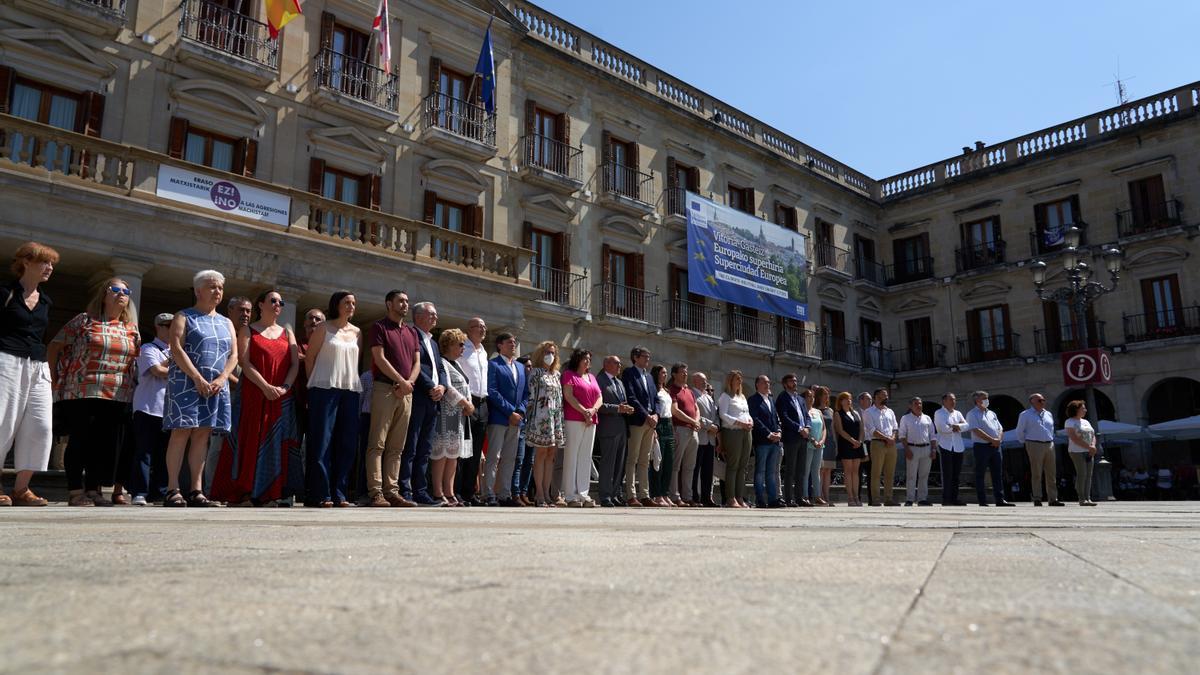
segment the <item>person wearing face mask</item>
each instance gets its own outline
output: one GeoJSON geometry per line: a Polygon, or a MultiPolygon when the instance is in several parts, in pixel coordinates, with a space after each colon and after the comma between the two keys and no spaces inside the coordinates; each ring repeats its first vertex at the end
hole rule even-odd
{"type": "Polygon", "coordinates": [[[551,341],[544,341],[535,348],[531,358],[535,365],[529,375],[528,417],[525,426],[525,436],[527,444],[533,447],[535,454],[533,479],[537,492],[536,502],[538,506],[567,507],[566,501],[556,494],[552,494],[551,484],[557,450],[565,445],[565,427],[563,395],[557,345],[551,341]]]}
{"type": "Polygon", "coordinates": [[[967,427],[970,431],[974,442],[973,448],[975,463],[975,486],[980,506],[988,506],[985,485],[985,472],[990,471],[996,506],[1014,506],[1005,496],[1001,447],[1003,429],[995,413],[989,410],[989,399],[987,391],[976,391],[973,395],[975,406],[966,416],[967,427]]]}
{"type": "Polygon", "coordinates": [[[1054,417],[1045,407],[1045,398],[1041,393],[1035,393],[1029,397],[1031,407],[1023,411],[1019,416],[1016,429],[1018,440],[1024,444],[1030,460],[1033,504],[1038,507],[1042,506],[1043,476],[1045,477],[1045,487],[1050,506],[1064,506],[1063,502],[1058,500],[1055,453],[1054,448],[1054,417]]]}

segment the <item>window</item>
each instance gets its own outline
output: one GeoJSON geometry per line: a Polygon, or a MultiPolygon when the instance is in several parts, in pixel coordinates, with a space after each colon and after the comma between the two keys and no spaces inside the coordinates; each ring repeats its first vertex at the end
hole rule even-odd
{"type": "Polygon", "coordinates": [[[173,157],[219,170],[253,177],[256,169],[257,141],[251,138],[236,138],[192,126],[187,119],[172,117],[169,135],[168,154],[173,157]]]}
{"type": "Polygon", "coordinates": [[[857,277],[881,285],[885,283],[882,266],[878,264],[876,257],[876,248],[873,240],[855,234],[854,239],[854,249],[857,277]]]}
{"type": "Polygon", "coordinates": [[[789,206],[777,200],[774,203],[774,222],[783,227],[794,232],[799,232],[797,211],[794,206],[789,206]]]}
{"type": "Polygon", "coordinates": [[[567,303],[571,283],[570,266],[570,234],[549,231],[538,228],[528,221],[523,224],[524,236],[524,246],[534,252],[531,267],[531,281],[535,287],[545,291],[545,299],[560,303],[567,303]]]}
{"type": "Polygon", "coordinates": [[[640,200],[643,177],[639,170],[638,144],[614,138],[608,131],[602,133],[602,150],[605,169],[604,176],[605,190],[631,199],[640,200]]]}
{"type": "MultiPolygon", "coordinates": [[[[91,136],[99,136],[104,106],[104,97],[96,92],[77,93],[17,76],[13,69],[0,65],[0,109],[20,118],[91,136]]],[[[12,146],[15,152],[11,159],[19,163],[35,164],[39,155],[45,154],[44,167],[51,171],[68,172],[72,161],[72,149],[51,141],[43,148],[33,138],[24,138],[20,133],[13,133],[12,146]]],[[[86,164],[86,155],[81,153],[80,164],[86,164]]],[[[7,145],[0,141],[0,147],[7,145]]]]}
{"type": "Polygon", "coordinates": [[[882,326],[880,322],[867,319],[860,319],[860,338],[862,345],[865,366],[876,369],[886,368],[890,370],[890,364],[886,362],[888,360],[882,345],[882,326]]]}
{"type": "Polygon", "coordinates": [[[686,192],[699,193],[699,169],[679,162],[673,157],[668,157],[667,162],[668,213],[674,215],[686,215],[686,192]]]}
{"type": "Polygon", "coordinates": [[[1009,319],[1007,305],[997,305],[968,311],[968,346],[970,361],[983,361],[1009,357],[1012,353],[1011,336],[1009,330],[1009,319]]]}
{"type": "Polygon", "coordinates": [[[914,370],[935,367],[932,333],[931,320],[928,316],[915,319],[905,320],[905,332],[908,362],[908,368],[914,370]]]}
{"type": "MultiPolygon", "coordinates": [[[[309,191],[326,199],[380,211],[380,202],[382,182],[380,175],[357,174],[327,166],[324,160],[312,157],[310,164],[309,191]]],[[[323,210],[318,208],[313,211],[313,219],[317,224],[317,231],[331,236],[356,240],[365,243],[376,244],[378,234],[375,230],[375,225],[352,215],[350,211],[338,212],[331,209],[323,210]]]]}
{"type": "Polygon", "coordinates": [[[371,53],[371,38],[368,33],[336,21],[334,14],[323,12],[320,39],[321,51],[319,57],[322,68],[320,72],[320,84],[340,91],[357,99],[372,100],[376,83],[376,69],[370,65],[371,53]]]}
{"type": "Polygon", "coordinates": [[[569,145],[570,129],[569,115],[548,110],[539,106],[533,100],[526,100],[525,122],[526,164],[577,179],[578,167],[572,165],[573,154],[569,145]]]}
{"type": "Polygon", "coordinates": [[[929,235],[925,233],[919,235],[893,240],[893,249],[894,270],[892,282],[897,283],[904,283],[910,281],[932,277],[932,262],[929,252],[929,235]]]}
{"type": "Polygon", "coordinates": [[[760,344],[760,330],[759,311],[753,308],[730,303],[728,315],[730,337],[737,341],[760,344]]]}
{"type": "Polygon", "coordinates": [[[730,183],[728,186],[728,202],[730,207],[748,214],[754,215],[755,198],[753,188],[745,187],[740,187],[730,183]]]}
{"type": "Polygon", "coordinates": [[[1173,275],[1141,280],[1141,285],[1148,328],[1152,331],[1168,332],[1178,327],[1182,318],[1180,314],[1182,305],[1178,277],[1173,275]]]}
{"type": "Polygon", "coordinates": [[[1086,318],[1088,330],[1088,345],[1083,343],[1078,319],[1066,301],[1043,301],[1043,313],[1045,324],[1045,342],[1041,346],[1046,354],[1079,349],[1092,346],[1102,346],[1099,331],[1099,325],[1095,318],[1093,305],[1088,305],[1086,318]]]}
{"type": "Polygon", "coordinates": [[[668,295],[670,302],[670,314],[672,327],[678,328],[695,332],[710,332],[717,327],[707,325],[705,311],[705,296],[689,292],[689,277],[687,268],[669,264],[668,269],[668,295]]]}
{"type": "Polygon", "coordinates": [[[837,254],[833,242],[833,224],[827,221],[818,219],[816,223],[815,234],[816,236],[815,251],[816,264],[819,266],[833,266],[838,263],[837,254]]]}
{"type": "Polygon", "coordinates": [[[202,0],[198,5],[196,21],[196,40],[224,51],[241,56],[247,55],[247,37],[250,33],[253,19],[249,16],[251,12],[250,0],[202,0]]]}
{"type": "Polygon", "coordinates": [[[1035,205],[1035,215],[1036,241],[1035,252],[1046,252],[1061,249],[1065,243],[1065,235],[1068,228],[1074,225],[1078,226],[1080,222],[1079,217],[1080,210],[1078,196],[1073,196],[1061,200],[1035,205]]]}
{"type": "Polygon", "coordinates": [[[197,129],[189,129],[186,139],[184,154],[184,159],[190,162],[207,166],[225,171],[233,171],[233,159],[235,143],[233,139],[197,129]]]}
{"type": "Polygon", "coordinates": [[[644,256],[639,253],[631,253],[614,250],[607,244],[603,244],[601,254],[601,277],[604,284],[604,299],[607,313],[642,320],[646,317],[647,298],[644,292],[644,256]]]}
{"type": "Polygon", "coordinates": [[[962,224],[962,237],[963,245],[960,262],[961,268],[965,270],[996,264],[1004,261],[1004,243],[1000,235],[1000,224],[997,216],[962,224]]]}
{"type": "Polygon", "coordinates": [[[1152,230],[1169,224],[1168,206],[1161,174],[1129,182],[1129,188],[1132,225],[1136,231],[1152,230]]]}
{"type": "Polygon", "coordinates": [[[835,360],[846,361],[847,347],[845,337],[845,319],[843,311],[823,308],[821,315],[821,326],[823,349],[822,358],[835,360]]]}

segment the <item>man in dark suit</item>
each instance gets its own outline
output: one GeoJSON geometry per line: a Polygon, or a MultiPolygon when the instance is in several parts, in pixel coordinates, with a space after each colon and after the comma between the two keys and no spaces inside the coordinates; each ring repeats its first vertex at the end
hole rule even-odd
{"type": "Polygon", "coordinates": [[[403,452],[400,479],[404,497],[422,505],[441,504],[429,495],[427,475],[433,430],[448,380],[447,375],[436,340],[432,338],[432,331],[436,326],[438,315],[433,303],[423,302],[413,306],[413,325],[417,334],[420,357],[420,374],[417,378],[413,395],[412,412],[405,447],[403,452]]]}
{"type": "Polygon", "coordinates": [[[598,470],[600,475],[599,484],[600,504],[603,508],[617,506],[617,490],[624,468],[622,462],[627,444],[628,428],[626,419],[635,410],[628,403],[624,385],[620,376],[621,364],[619,357],[612,355],[605,357],[602,371],[597,378],[602,397],[595,442],[600,454],[598,470]]]}
{"type": "Polygon", "coordinates": [[[778,468],[782,449],[780,444],[782,433],[778,414],[771,399],[770,380],[767,375],[759,375],[755,380],[756,393],[748,399],[749,413],[753,421],[752,439],[756,459],[754,484],[757,506],[762,507],[778,508],[783,506],[783,502],[779,499],[779,477],[778,468]]]}
{"type": "Polygon", "coordinates": [[[488,383],[488,408],[487,455],[482,486],[488,506],[523,506],[520,502],[514,501],[512,491],[513,477],[525,414],[528,395],[525,367],[516,361],[517,344],[515,336],[510,333],[500,333],[495,340],[495,347],[499,354],[489,362],[488,383]]]}
{"type": "Polygon", "coordinates": [[[782,491],[782,499],[787,506],[812,506],[801,483],[801,476],[808,477],[803,469],[805,465],[810,426],[809,411],[802,395],[798,388],[796,374],[788,373],[782,379],[784,389],[774,402],[782,429],[783,453],[781,477],[782,491]]]}
{"type": "Polygon", "coordinates": [[[632,365],[623,372],[622,379],[629,404],[635,409],[627,418],[629,434],[625,467],[624,495],[628,506],[657,506],[649,497],[649,467],[651,450],[658,421],[655,411],[656,389],[648,371],[651,354],[645,347],[637,346],[631,350],[632,365]]]}

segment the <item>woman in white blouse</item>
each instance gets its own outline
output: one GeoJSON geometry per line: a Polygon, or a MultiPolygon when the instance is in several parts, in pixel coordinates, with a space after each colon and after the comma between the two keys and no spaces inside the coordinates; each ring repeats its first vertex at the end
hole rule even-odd
{"type": "Polygon", "coordinates": [[[734,508],[749,508],[743,497],[752,443],[751,434],[753,427],[753,421],[749,413],[748,403],[743,391],[743,377],[741,371],[733,370],[728,373],[725,379],[724,391],[718,400],[718,409],[721,421],[721,446],[719,451],[724,457],[726,464],[725,478],[723,483],[726,507],[734,508]]]}
{"type": "Polygon", "coordinates": [[[356,308],[356,296],[346,291],[337,291],[330,297],[326,322],[316,328],[309,340],[305,360],[308,383],[309,417],[305,505],[313,507],[354,506],[347,497],[349,478],[356,454],[362,384],[358,372],[361,337],[361,331],[350,322],[356,308]]]}
{"type": "Polygon", "coordinates": [[[1094,462],[1097,451],[1095,432],[1086,418],[1087,410],[1084,400],[1076,400],[1068,403],[1066,411],[1068,418],[1064,424],[1068,437],[1068,454],[1074,466],[1076,475],[1075,485],[1080,506],[1095,506],[1096,502],[1091,500],[1091,491],[1094,462]]]}

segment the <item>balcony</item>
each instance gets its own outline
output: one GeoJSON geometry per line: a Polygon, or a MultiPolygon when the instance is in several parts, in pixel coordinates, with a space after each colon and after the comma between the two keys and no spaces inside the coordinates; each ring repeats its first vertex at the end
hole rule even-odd
{"type": "Polygon", "coordinates": [[[1178,200],[1173,199],[1162,203],[1149,205],[1142,209],[1133,209],[1117,212],[1116,217],[1118,237],[1122,238],[1135,236],[1169,228],[1181,224],[1180,213],[1183,207],[1178,200]]]}
{"type": "Polygon", "coordinates": [[[115,37],[125,25],[127,14],[127,0],[13,0],[13,4],[25,10],[53,19],[55,23],[85,31],[90,34],[110,37],[115,37]]]}
{"type": "MultiPolygon", "coordinates": [[[[225,238],[254,238],[255,245],[283,259],[305,259],[317,264],[329,262],[359,266],[368,271],[386,266],[398,274],[424,274],[440,283],[452,281],[497,293],[498,301],[522,301],[532,292],[503,294],[506,287],[529,287],[531,251],[439,228],[431,224],[328,199],[286,186],[209,169],[142,148],[82,135],[0,113],[0,172],[4,185],[17,188],[0,190],[0,199],[9,209],[28,200],[21,192],[40,190],[65,204],[102,202],[116,220],[128,215],[124,228],[145,228],[147,238],[160,228],[182,238],[202,236],[225,238]],[[161,167],[171,167],[229,181],[244,189],[253,188],[287,200],[286,226],[215,208],[160,197],[157,178],[161,167]]],[[[83,240],[102,236],[85,227],[77,235],[83,240]]],[[[108,247],[112,242],[101,240],[87,245],[108,247]]]]}
{"type": "Polygon", "coordinates": [[[938,342],[934,342],[930,344],[915,346],[904,349],[891,350],[890,358],[895,372],[908,372],[940,368],[946,367],[945,358],[946,346],[938,342]]]}
{"type": "Polygon", "coordinates": [[[956,248],[956,268],[958,272],[982,269],[1005,263],[1006,242],[1000,238],[992,241],[956,248]]]}
{"type": "Polygon", "coordinates": [[[557,269],[541,265],[535,263],[530,266],[530,277],[532,285],[544,293],[542,300],[551,303],[573,310],[586,311],[588,287],[586,275],[576,274],[566,270],[557,269]]]}
{"type": "Polygon", "coordinates": [[[665,326],[668,330],[675,330],[715,338],[721,338],[720,313],[718,308],[680,298],[670,298],[667,303],[667,320],[665,326]]]}
{"type": "Polygon", "coordinates": [[[822,360],[855,368],[861,368],[863,354],[858,342],[828,335],[821,335],[821,356],[822,360]]]}
{"type": "Polygon", "coordinates": [[[611,282],[597,284],[595,296],[597,305],[595,313],[598,318],[635,322],[656,326],[660,325],[659,310],[660,306],[658,293],[611,282]]]}
{"type": "Polygon", "coordinates": [[[814,245],[814,254],[813,258],[816,274],[826,273],[827,276],[843,279],[849,279],[853,277],[853,271],[851,265],[850,251],[829,243],[819,242],[814,245]]]}
{"type": "Polygon", "coordinates": [[[233,11],[224,6],[205,0],[184,0],[180,6],[179,32],[182,39],[178,44],[178,55],[181,60],[217,74],[249,79],[258,84],[264,84],[275,79],[277,73],[278,41],[270,39],[268,26],[250,17],[233,11]]]}
{"type": "Polygon", "coordinates": [[[333,110],[338,114],[351,116],[362,122],[375,127],[386,127],[396,123],[398,96],[396,75],[358,59],[347,56],[330,48],[321,48],[314,60],[314,71],[318,87],[313,102],[319,107],[333,110]]]}
{"type": "MultiPolygon", "coordinates": [[[[1066,246],[1064,241],[1060,239],[1058,244],[1046,245],[1045,233],[1040,233],[1035,229],[1029,232],[1030,244],[1030,249],[1033,256],[1050,256],[1065,250],[1066,246]]],[[[1061,226],[1061,231],[1065,232],[1067,228],[1074,227],[1080,229],[1080,246],[1087,246],[1088,223],[1081,221],[1073,223],[1068,223],[1061,226]]]]}
{"type": "Polygon", "coordinates": [[[1036,355],[1041,356],[1050,355],[1093,347],[1106,347],[1107,343],[1105,335],[1105,322],[1097,321],[1088,326],[1088,344],[1084,345],[1082,338],[1077,333],[1074,326],[1069,323],[1062,324],[1056,330],[1035,329],[1034,334],[1036,355]]]}
{"type": "Polygon", "coordinates": [[[664,221],[668,224],[673,224],[681,226],[686,226],[686,215],[687,201],[686,197],[687,189],[682,187],[675,187],[665,191],[665,202],[666,211],[664,221]]]}
{"type": "Polygon", "coordinates": [[[930,255],[916,258],[903,260],[898,263],[886,266],[885,273],[889,286],[930,279],[934,278],[934,259],[930,255]]]}
{"type": "Polygon", "coordinates": [[[1008,333],[959,340],[957,344],[957,364],[962,365],[984,363],[1014,358],[1018,358],[1020,354],[1019,342],[1020,334],[1008,333]]]}
{"type": "Polygon", "coordinates": [[[879,344],[866,344],[861,346],[861,352],[860,362],[863,368],[878,371],[891,373],[897,371],[895,355],[897,350],[888,349],[879,344]]]}
{"type": "Polygon", "coordinates": [[[560,141],[541,135],[521,137],[522,153],[522,162],[519,174],[523,180],[566,194],[571,194],[582,188],[582,149],[573,147],[560,141]]]}
{"type": "Polygon", "coordinates": [[[1200,306],[1192,306],[1143,314],[1122,316],[1126,343],[1134,343],[1168,339],[1180,337],[1200,335],[1200,306]]]}
{"type": "Polygon", "coordinates": [[[821,358],[821,345],[819,333],[802,328],[785,321],[781,328],[780,337],[780,351],[815,359],[821,358]]]}
{"type": "Polygon", "coordinates": [[[482,106],[435,91],[423,100],[423,125],[421,141],[478,162],[496,155],[496,117],[494,113],[490,113],[482,106]]]}
{"type": "Polygon", "coordinates": [[[727,313],[726,341],[755,346],[774,351],[777,340],[776,322],[772,319],[763,318],[747,315],[735,311],[727,313]]]}
{"type": "Polygon", "coordinates": [[[653,211],[653,179],[651,174],[638,171],[630,167],[610,162],[601,165],[601,191],[598,198],[601,204],[637,217],[648,215],[653,211]]]}
{"type": "Polygon", "coordinates": [[[877,261],[860,257],[854,258],[855,266],[855,282],[861,282],[879,287],[886,287],[887,283],[885,266],[877,261]]]}

